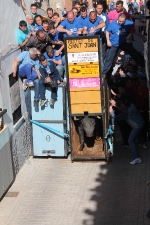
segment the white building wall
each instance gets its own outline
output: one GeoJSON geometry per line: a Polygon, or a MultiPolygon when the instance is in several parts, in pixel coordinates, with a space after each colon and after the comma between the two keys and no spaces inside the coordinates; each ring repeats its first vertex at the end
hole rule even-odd
{"type": "MultiPolygon", "coordinates": [[[[10,43],[17,45],[17,41],[16,39],[15,32],[17,31],[18,25],[20,20],[25,20],[25,16],[21,6],[21,1],[19,0],[1,0],[0,3],[0,29],[1,33],[0,44],[0,50],[1,50],[5,49],[8,45],[10,43]]],[[[25,0],[28,9],[30,8],[30,4],[33,3],[33,0],[25,0]]]]}
{"type": "MultiPolygon", "coordinates": [[[[13,62],[21,52],[18,48],[16,37],[16,32],[18,28],[19,22],[21,20],[25,20],[25,16],[21,6],[21,0],[0,0],[0,35],[1,33],[0,42],[0,108],[7,109],[7,113],[4,116],[4,125],[8,128],[7,137],[9,141],[10,149],[12,155],[13,165],[13,169],[17,175],[17,173],[27,158],[28,158],[31,151],[30,129],[30,125],[28,119],[28,115],[26,110],[24,94],[20,79],[19,81],[20,85],[16,85],[10,89],[9,82],[9,75],[13,73],[13,62]],[[21,102],[21,108],[22,116],[19,121],[13,124],[13,113],[21,102]]],[[[33,3],[33,0],[25,0],[28,10],[30,9],[30,4],[33,3]]],[[[0,146],[0,151],[2,150],[0,146]]],[[[2,182],[0,178],[0,183],[2,182]]],[[[9,185],[5,188],[7,189],[9,185]]]]}

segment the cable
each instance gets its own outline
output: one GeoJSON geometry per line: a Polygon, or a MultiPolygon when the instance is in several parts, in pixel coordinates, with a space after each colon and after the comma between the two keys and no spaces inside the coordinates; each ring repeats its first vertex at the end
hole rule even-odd
{"type": "Polygon", "coordinates": [[[11,52],[20,48],[19,46],[15,44],[9,43],[4,49],[0,49],[0,58],[4,57],[6,55],[11,52]]]}

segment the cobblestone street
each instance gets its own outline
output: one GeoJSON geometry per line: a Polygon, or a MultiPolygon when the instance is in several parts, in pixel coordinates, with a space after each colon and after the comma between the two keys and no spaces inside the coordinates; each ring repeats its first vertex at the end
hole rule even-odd
{"type": "Polygon", "coordinates": [[[150,177],[150,153],[149,149],[147,150],[140,149],[140,153],[143,163],[138,165],[130,165],[131,158],[130,149],[122,148],[116,137],[115,151],[112,162],[108,163],[102,162],[77,162],[71,163],[70,159],[50,159],[34,158],[30,157],[26,162],[20,171],[14,183],[7,194],[18,192],[17,197],[4,197],[0,204],[0,224],[3,225],[87,225],[146,225],[150,224],[149,220],[145,216],[150,206],[150,190],[146,184],[150,177]]]}

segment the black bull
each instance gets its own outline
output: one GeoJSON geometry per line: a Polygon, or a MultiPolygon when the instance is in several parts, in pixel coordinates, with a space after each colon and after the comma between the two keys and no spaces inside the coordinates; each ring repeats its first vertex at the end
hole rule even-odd
{"type": "Polygon", "coordinates": [[[89,137],[89,138],[94,136],[96,131],[96,139],[99,140],[102,135],[103,131],[102,120],[100,119],[95,118],[91,118],[87,116],[84,117],[84,118],[79,121],[78,129],[80,144],[79,151],[83,151],[84,145],[84,136],[89,137]]]}

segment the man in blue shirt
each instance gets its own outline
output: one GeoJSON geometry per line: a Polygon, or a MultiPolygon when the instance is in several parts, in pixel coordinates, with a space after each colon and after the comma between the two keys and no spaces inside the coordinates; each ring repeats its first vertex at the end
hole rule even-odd
{"type": "Polygon", "coordinates": [[[77,35],[81,34],[81,26],[78,22],[78,19],[74,17],[74,15],[72,11],[70,11],[69,13],[68,11],[67,18],[67,19],[62,22],[58,27],[57,30],[60,32],[65,33],[65,36],[79,36],[77,35]]]}
{"type": "Polygon", "coordinates": [[[114,9],[115,9],[115,5],[114,0],[111,0],[110,5],[109,3],[109,7],[110,11],[114,9]]]}
{"type": "Polygon", "coordinates": [[[35,48],[30,48],[29,51],[25,51],[20,54],[15,60],[14,62],[14,66],[13,77],[16,77],[17,71],[18,69],[18,75],[22,78],[27,78],[23,80],[23,89],[24,91],[29,87],[35,86],[35,90],[34,105],[36,107],[39,100],[39,80],[41,77],[39,71],[39,60],[37,56],[37,49],[35,48]]]}
{"type": "MultiPolygon", "coordinates": [[[[91,36],[92,35],[100,35],[101,33],[101,27],[102,29],[105,25],[105,23],[102,18],[98,17],[97,18],[97,13],[95,11],[91,11],[89,15],[89,19],[88,19],[85,27],[87,27],[87,34],[91,36]]],[[[86,34],[86,32],[84,29],[83,33],[86,34]]]]}
{"type": "Polygon", "coordinates": [[[136,0],[134,0],[133,7],[134,9],[138,9],[138,2],[137,4],[136,0]]]}
{"type": "Polygon", "coordinates": [[[62,61],[61,55],[57,55],[56,57],[56,50],[51,47],[52,46],[47,46],[46,51],[43,55],[46,57],[47,61],[53,61],[55,63],[56,67],[57,70],[61,78],[62,76],[63,78],[64,70],[64,65],[63,65],[64,63],[62,61]]]}
{"type": "Polygon", "coordinates": [[[66,13],[67,15],[67,11],[65,7],[63,11],[62,9],[62,15],[63,17],[66,13]]]}
{"type": "Polygon", "coordinates": [[[105,26],[100,30],[102,30],[101,34],[102,42],[102,57],[103,61],[104,61],[106,54],[106,35],[105,37],[106,28],[108,27],[109,23],[109,19],[107,15],[107,13],[106,15],[103,11],[103,5],[102,3],[98,3],[96,6],[97,17],[98,17],[102,18],[105,23],[105,26]]]}
{"type": "MultiPolygon", "coordinates": [[[[59,32],[58,32],[53,23],[51,23],[48,28],[49,30],[49,35],[51,39],[51,40],[56,41],[60,41],[61,40],[62,42],[63,38],[63,34],[59,32]]],[[[57,56],[61,53],[64,48],[64,44],[60,45],[56,45],[58,46],[55,45],[55,48],[57,51],[56,52],[56,56],[57,56]]]]}
{"type": "Polygon", "coordinates": [[[55,101],[57,101],[57,94],[58,84],[60,84],[60,77],[57,70],[56,69],[55,63],[52,61],[47,61],[47,60],[44,55],[41,55],[39,59],[41,64],[39,71],[40,70],[41,77],[42,76],[39,83],[40,85],[40,99],[41,97],[40,105],[43,106],[44,106],[47,101],[45,97],[45,84],[49,84],[51,88],[51,93],[50,106],[53,106],[55,101]]]}
{"type": "Polygon", "coordinates": [[[49,29],[48,28],[49,24],[47,19],[43,19],[42,22],[42,27],[39,27],[38,30],[41,30],[48,34],[49,34],[49,29]]]}
{"type": "Polygon", "coordinates": [[[81,14],[78,18],[78,23],[81,24],[82,29],[84,27],[85,27],[89,19],[88,15],[87,14],[87,9],[84,7],[82,7],[80,11],[81,13],[81,14]]]}
{"type": "Polygon", "coordinates": [[[23,20],[19,22],[19,29],[17,31],[17,41],[20,47],[23,48],[25,46],[27,42],[30,37],[30,32],[27,26],[27,23],[23,20]]]}
{"type": "Polygon", "coordinates": [[[102,29],[102,32],[105,32],[107,27],[108,27],[109,23],[109,19],[107,15],[107,13],[106,15],[103,11],[103,4],[102,3],[98,3],[96,6],[96,10],[97,14],[98,17],[102,18],[105,23],[105,25],[102,29]]]}
{"type": "Polygon", "coordinates": [[[41,29],[42,29],[42,16],[41,15],[37,15],[36,17],[35,15],[34,21],[34,25],[35,23],[33,31],[35,32],[41,29]]]}
{"type": "Polygon", "coordinates": [[[109,71],[112,65],[115,56],[119,48],[120,49],[124,51],[130,55],[137,63],[139,65],[143,67],[144,67],[144,60],[141,56],[131,45],[126,42],[126,38],[129,33],[131,32],[135,32],[134,24],[132,21],[126,20],[126,15],[124,14],[120,14],[118,18],[118,20],[113,21],[108,27],[106,31],[106,35],[108,50],[107,48],[106,58],[103,70],[103,77],[105,77],[107,72],[109,71]]]}

